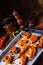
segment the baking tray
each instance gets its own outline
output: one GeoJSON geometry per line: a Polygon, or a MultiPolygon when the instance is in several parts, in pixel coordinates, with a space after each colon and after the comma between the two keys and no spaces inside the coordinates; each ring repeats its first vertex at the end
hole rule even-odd
{"type": "MultiPolygon", "coordinates": [[[[21,39],[21,34],[22,34],[26,31],[25,30],[30,32],[33,36],[34,33],[34,35],[38,35],[39,37],[43,35],[43,33],[40,34],[40,32],[37,32],[31,31],[31,28],[30,31],[25,29],[24,31],[21,31],[20,34],[17,35],[9,44],[4,51],[0,56],[0,65],[4,65],[1,63],[3,56],[8,55],[8,52],[9,50],[12,46],[17,44],[17,41],[21,39]]],[[[43,51],[43,49],[39,50],[38,51],[38,52],[34,58],[33,60],[28,62],[27,65],[34,65],[32,64],[36,61],[43,51]]]]}

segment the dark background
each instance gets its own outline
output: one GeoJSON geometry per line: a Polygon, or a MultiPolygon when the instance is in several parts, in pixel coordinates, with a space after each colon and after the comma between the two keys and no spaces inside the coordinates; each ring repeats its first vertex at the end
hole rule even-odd
{"type": "Polygon", "coordinates": [[[37,8],[38,6],[38,0],[0,0],[0,17],[2,17],[2,18],[7,16],[11,13],[12,13],[13,10],[17,10],[21,12],[25,12],[24,13],[28,12],[34,8],[37,8]]]}

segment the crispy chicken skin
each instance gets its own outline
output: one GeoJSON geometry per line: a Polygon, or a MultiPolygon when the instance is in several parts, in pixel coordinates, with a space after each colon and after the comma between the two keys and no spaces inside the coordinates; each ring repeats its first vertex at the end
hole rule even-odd
{"type": "Polygon", "coordinates": [[[28,46],[26,44],[23,48],[22,46],[19,56],[20,57],[22,57],[20,56],[24,54],[23,53],[27,50],[28,46]]]}
{"type": "Polygon", "coordinates": [[[18,46],[21,47],[25,46],[26,44],[26,40],[19,40],[18,42],[18,46]]]}
{"type": "Polygon", "coordinates": [[[21,49],[19,56],[21,56],[27,49],[28,45],[26,44],[26,40],[20,40],[18,43],[18,45],[21,49]]]}
{"type": "Polygon", "coordinates": [[[12,55],[18,54],[17,53],[18,51],[16,47],[14,46],[10,49],[9,53],[12,55]]]}
{"type": "Polygon", "coordinates": [[[26,60],[27,58],[25,54],[21,56],[21,59],[22,65],[26,65],[26,60]]]}
{"type": "Polygon", "coordinates": [[[38,37],[39,36],[33,35],[30,37],[30,43],[33,43],[37,41],[38,37]]]}
{"type": "Polygon", "coordinates": [[[12,59],[12,56],[6,56],[3,58],[3,62],[10,63],[11,63],[12,59]]]}
{"type": "Polygon", "coordinates": [[[30,33],[28,32],[24,32],[26,33],[22,34],[22,36],[24,39],[28,39],[30,37],[30,33]]]}
{"type": "Polygon", "coordinates": [[[32,60],[34,57],[36,53],[36,48],[33,46],[32,46],[25,52],[27,53],[25,53],[28,58],[29,56],[29,60],[32,60]]]}

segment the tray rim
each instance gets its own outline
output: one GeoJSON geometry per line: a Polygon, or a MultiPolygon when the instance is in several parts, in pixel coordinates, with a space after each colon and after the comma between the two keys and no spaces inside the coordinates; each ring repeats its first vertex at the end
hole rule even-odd
{"type": "Polygon", "coordinates": [[[36,29],[30,28],[25,28],[24,31],[29,31],[39,33],[43,34],[43,30],[36,29]]]}

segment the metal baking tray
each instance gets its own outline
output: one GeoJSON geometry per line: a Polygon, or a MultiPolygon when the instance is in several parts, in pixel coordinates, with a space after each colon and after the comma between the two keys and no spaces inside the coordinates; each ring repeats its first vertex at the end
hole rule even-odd
{"type": "MultiPolygon", "coordinates": [[[[21,35],[26,31],[29,31],[32,35],[36,35],[40,37],[41,36],[43,35],[42,31],[41,33],[39,32],[35,32],[30,29],[30,31],[25,29],[26,30],[19,32],[21,33],[17,35],[9,44],[4,51],[0,56],[0,65],[3,65],[1,61],[2,61],[3,56],[9,55],[8,54],[9,50],[12,46],[17,44],[17,41],[21,39],[21,35]]],[[[32,64],[36,61],[43,51],[43,49],[39,49],[36,55],[33,60],[28,62],[27,65],[34,65],[32,64]]]]}

